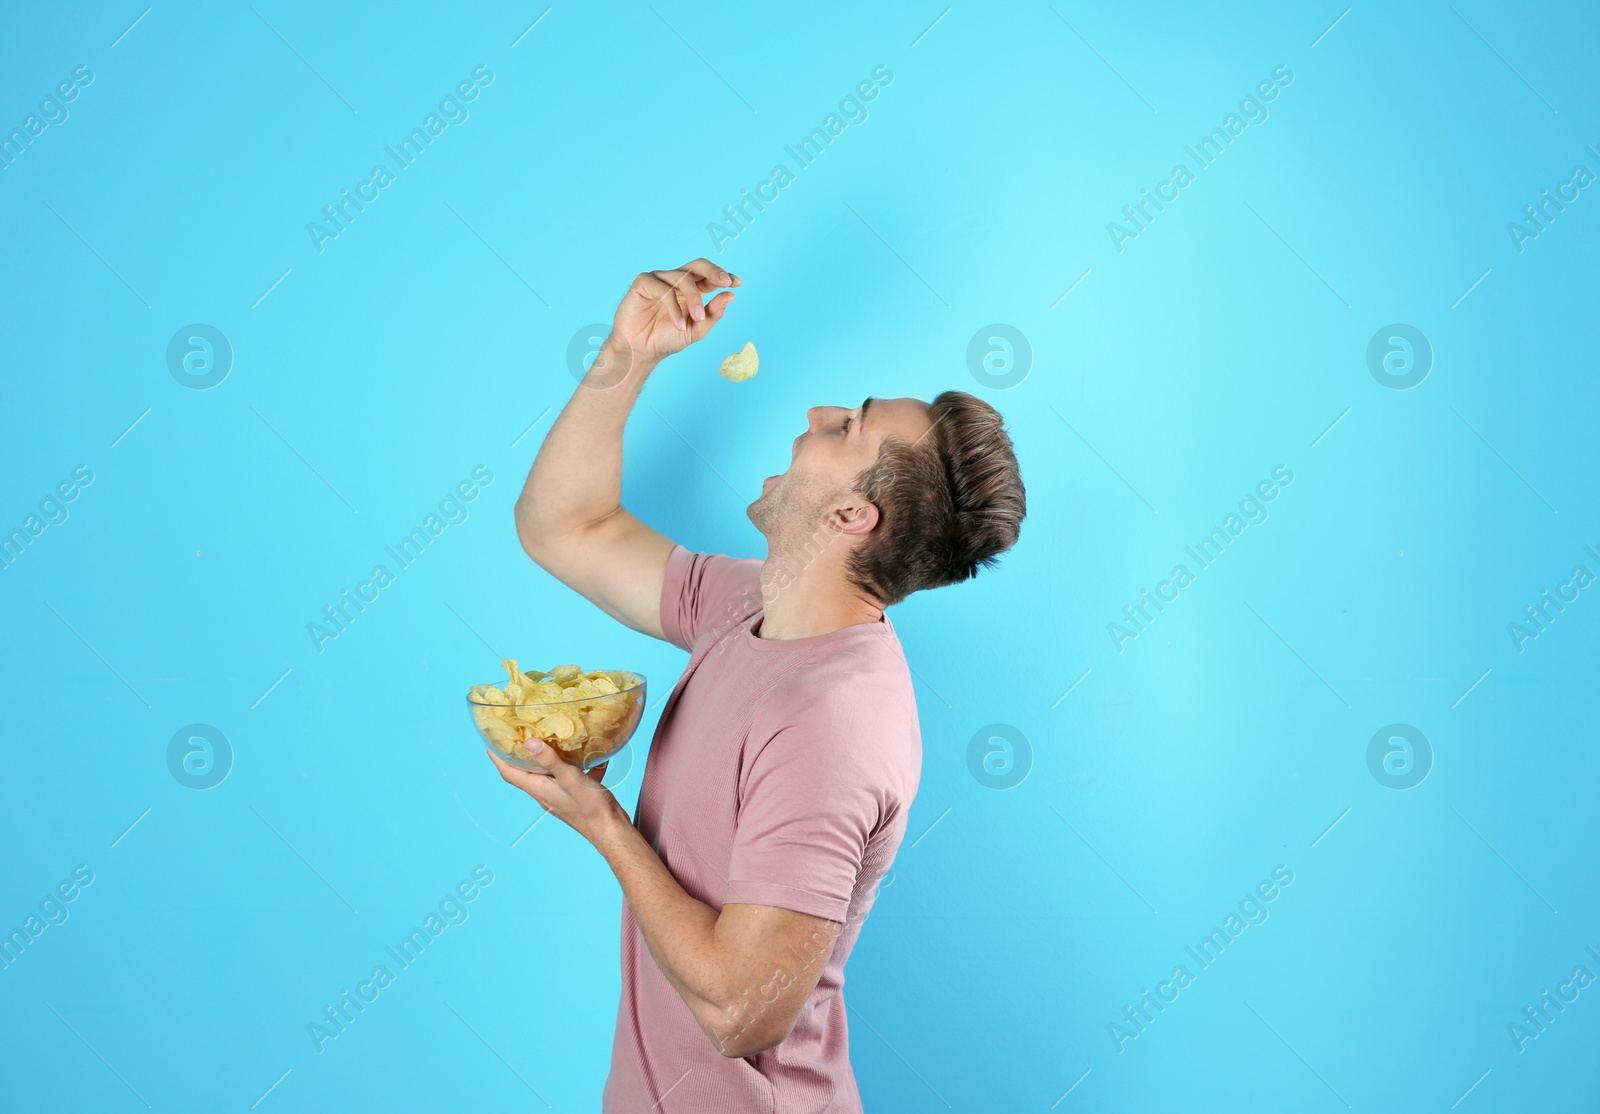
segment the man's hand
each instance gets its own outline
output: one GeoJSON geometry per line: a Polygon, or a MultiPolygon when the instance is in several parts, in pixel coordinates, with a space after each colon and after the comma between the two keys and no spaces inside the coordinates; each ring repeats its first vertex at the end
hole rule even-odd
{"type": "Polygon", "coordinates": [[[610,792],[599,783],[605,768],[603,764],[586,774],[559,758],[552,748],[533,738],[526,744],[534,759],[547,773],[543,774],[522,769],[506,762],[491,748],[484,748],[498,768],[504,780],[528,793],[546,810],[594,843],[608,825],[620,818],[624,824],[631,823],[621,806],[610,792]]]}
{"type": "Polygon", "coordinates": [[[621,364],[624,374],[636,364],[651,366],[706,336],[721,318],[735,295],[726,289],[703,305],[702,296],[721,287],[738,287],[743,281],[702,257],[674,270],[645,271],[636,277],[614,316],[612,333],[605,344],[611,348],[610,357],[621,364]]]}

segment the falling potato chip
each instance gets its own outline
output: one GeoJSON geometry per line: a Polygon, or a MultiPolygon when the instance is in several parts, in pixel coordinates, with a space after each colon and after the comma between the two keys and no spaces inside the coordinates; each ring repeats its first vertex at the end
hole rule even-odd
{"type": "Polygon", "coordinates": [[[720,367],[720,375],[733,382],[743,382],[754,376],[758,372],[759,358],[753,342],[747,342],[741,350],[723,360],[720,367]]]}

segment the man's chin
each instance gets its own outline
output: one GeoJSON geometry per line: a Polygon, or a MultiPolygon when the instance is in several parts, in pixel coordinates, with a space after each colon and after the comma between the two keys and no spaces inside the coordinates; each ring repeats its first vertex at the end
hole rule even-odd
{"type": "Polygon", "coordinates": [[[780,477],[772,476],[763,480],[761,494],[747,506],[746,514],[758,528],[763,530],[763,522],[770,518],[770,512],[776,504],[773,497],[779,485],[780,477]]]}

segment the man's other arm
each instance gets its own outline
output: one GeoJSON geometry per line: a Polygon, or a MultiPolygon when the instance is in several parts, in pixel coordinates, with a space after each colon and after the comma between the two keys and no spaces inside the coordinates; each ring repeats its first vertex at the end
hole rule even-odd
{"type": "Polygon", "coordinates": [[[728,1058],[750,1057],[775,1046],[789,1035],[831,956],[843,923],[777,906],[730,902],[714,909],[685,891],[610,792],[535,741],[528,749],[548,775],[512,767],[490,748],[486,748],[505,780],[523,790],[592,843],[612,868],[646,943],[661,970],[717,1050],[728,1058]]]}
{"type": "Polygon", "coordinates": [[[613,870],[653,957],[720,1054],[731,1059],[753,1056],[782,1042],[791,1032],[806,1001],[819,981],[843,924],[781,907],[731,902],[716,910],[687,894],[624,813],[599,826],[592,841],[613,870]]]}

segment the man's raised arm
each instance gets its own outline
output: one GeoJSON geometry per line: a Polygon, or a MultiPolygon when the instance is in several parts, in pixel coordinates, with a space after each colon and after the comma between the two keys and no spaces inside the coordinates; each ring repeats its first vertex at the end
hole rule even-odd
{"type": "Polygon", "coordinates": [[[623,430],[648,375],[662,359],[703,338],[721,318],[734,295],[725,289],[703,305],[702,296],[723,287],[742,285],[740,280],[702,257],[675,270],[644,272],[636,277],[614,316],[613,326],[593,364],[544,439],[516,505],[516,526],[522,546],[532,559],[558,579],[631,628],[661,639],[660,599],[667,559],[675,543],[628,512],[621,504],[623,430]]]}

